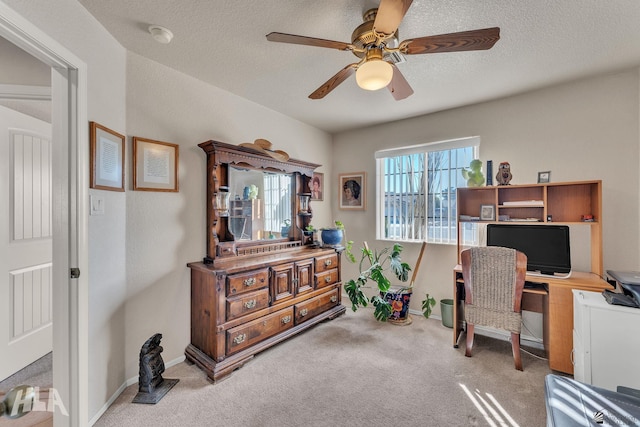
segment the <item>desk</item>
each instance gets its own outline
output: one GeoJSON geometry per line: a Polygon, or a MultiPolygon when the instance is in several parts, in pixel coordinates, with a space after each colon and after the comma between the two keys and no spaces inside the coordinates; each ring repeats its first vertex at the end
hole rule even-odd
{"type": "MultiPolygon", "coordinates": [[[[536,289],[523,289],[522,310],[543,313],[543,344],[548,357],[550,369],[569,374],[573,374],[573,365],[571,359],[571,355],[573,348],[573,289],[600,292],[605,289],[611,289],[611,285],[594,273],[579,272],[573,272],[569,278],[565,279],[527,275],[526,280],[534,282],[543,282],[548,284],[548,291],[536,289]]],[[[457,349],[459,336],[463,330],[464,320],[464,290],[464,284],[461,265],[456,265],[453,271],[453,297],[454,301],[453,312],[453,344],[457,349]]]]}

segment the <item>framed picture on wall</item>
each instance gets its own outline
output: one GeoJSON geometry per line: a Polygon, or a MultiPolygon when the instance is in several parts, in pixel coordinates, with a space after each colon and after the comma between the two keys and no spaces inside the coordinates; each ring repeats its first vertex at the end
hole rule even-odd
{"type": "Polygon", "coordinates": [[[312,178],[309,183],[309,187],[311,195],[311,200],[323,201],[324,177],[324,173],[318,173],[314,172],[312,178]]]}
{"type": "Polygon", "coordinates": [[[125,148],[125,136],[122,135],[95,122],[90,122],[90,188],[113,191],[117,191],[124,192],[124,170],[125,148]]]}
{"type": "Polygon", "coordinates": [[[366,190],[365,186],[366,180],[366,172],[358,172],[356,173],[347,173],[339,175],[339,208],[345,210],[364,210],[366,206],[366,190]]]}
{"type": "Polygon", "coordinates": [[[143,191],[178,192],[178,173],[179,145],[146,139],[138,137],[133,137],[133,189],[143,191]]]}

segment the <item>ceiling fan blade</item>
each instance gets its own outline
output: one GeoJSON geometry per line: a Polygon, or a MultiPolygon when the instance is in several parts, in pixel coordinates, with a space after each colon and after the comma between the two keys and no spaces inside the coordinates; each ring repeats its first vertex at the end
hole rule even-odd
{"type": "Polygon", "coordinates": [[[449,52],[469,51],[476,50],[486,50],[491,48],[500,39],[500,28],[495,27],[476,30],[416,38],[403,41],[400,45],[400,51],[405,54],[419,54],[449,52]]]}
{"type": "Polygon", "coordinates": [[[373,28],[377,33],[389,36],[393,35],[398,28],[407,11],[411,5],[413,0],[381,0],[374,23],[373,28]]]}
{"type": "Polygon", "coordinates": [[[412,95],[414,92],[413,90],[398,68],[393,64],[391,64],[393,68],[393,76],[391,81],[387,87],[396,101],[404,99],[412,95]]]}
{"type": "Polygon", "coordinates": [[[347,43],[329,40],[315,38],[297,35],[285,34],[286,33],[271,32],[266,37],[268,41],[312,46],[329,48],[341,50],[350,50],[353,46],[347,43]]]}
{"type": "Polygon", "coordinates": [[[317,89],[313,93],[309,95],[309,98],[314,99],[320,99],[324,97],[355,72],[356,68],[358,64],[354,63],[346,66],[317,89]]]}

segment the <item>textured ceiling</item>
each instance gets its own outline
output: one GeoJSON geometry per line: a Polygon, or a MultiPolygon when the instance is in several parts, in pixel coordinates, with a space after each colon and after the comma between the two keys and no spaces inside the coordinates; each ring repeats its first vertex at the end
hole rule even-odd
{"type": "Polygon", "coordinates": [[[424,114],[510,95],[564,81],[640,65],[640,2],[636,0],[482,0],[414,0],[399,29],[399,40],[497,26],[501,28],[501,38],[491,50],[482,51],[413,55],[398,66],[416,93],[410,97],[396,102],[387,90],[372,92],[359,89],[352,76],[322,100],[310,100],[307,95],[356,58],[349,52],[306,46],[268,42],[264,36],[273,31],[350,42],[351,33],[362,21],[363,12],[379,3],[374,0],[190,0],[78,0],[126,49],[328,132],[335,132],[424,114]],[[154,41],[146,31],[150,24],[163,25],[176,35],[170,44],[162,45],[154,41]]]}

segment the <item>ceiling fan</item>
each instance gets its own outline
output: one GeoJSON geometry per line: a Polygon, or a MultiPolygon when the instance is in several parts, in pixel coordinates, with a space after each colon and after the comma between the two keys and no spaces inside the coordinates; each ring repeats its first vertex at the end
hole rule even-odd
{"type": "Polygon", "coordinates": [[[398,68],[395,64],[404,61],[403,55],[480,50],[490,49],[499,39],[500,28],[496,27],[409,39],[398,43],[397,30],[413,0],[381,0],[379,7],[365,12],[363,18],[364,22],[353,31],[351,43],[335,41],[275,32],[269,33],[266,37],[268,41],[306,45],[349,51],[361,59],[357,62],[349,64],[308,96],[312,99],[321,99],[333,90],[355,72],[358,85],[363,89],[376,90],[387,87],[396,100],[402,100],[413,94],[413,90],[398,68]]]}

